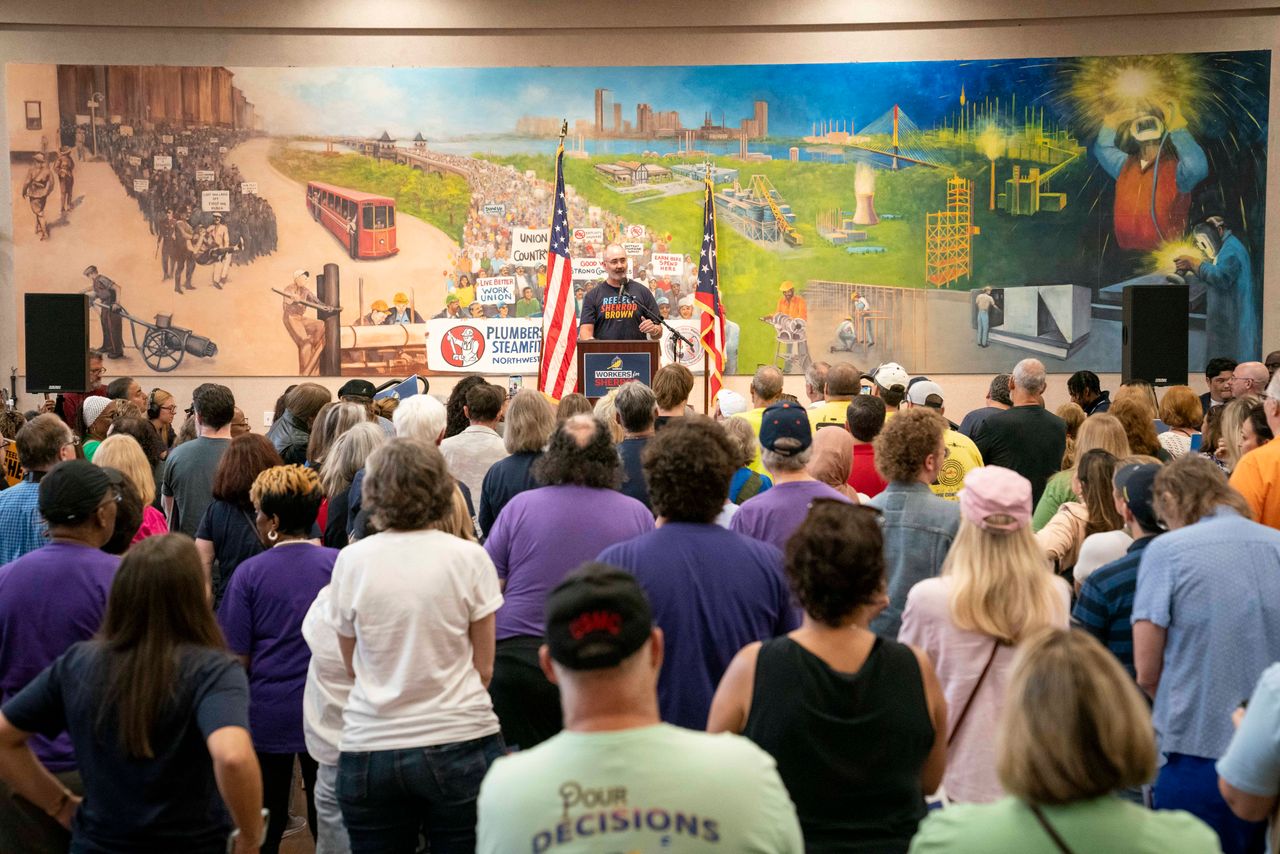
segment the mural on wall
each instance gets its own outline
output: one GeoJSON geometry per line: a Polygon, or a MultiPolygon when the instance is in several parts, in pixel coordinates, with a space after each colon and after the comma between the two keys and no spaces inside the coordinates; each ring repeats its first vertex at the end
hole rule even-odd
{"type": "Polygon", "coordinates": [[[601,278],[604,246],[619,243],[667,316],[696,323],[695,263],[701,239],[702,179],[710,169],[718,212],[721,285],[729,322],[727,373],[748,373],[769,362],[795,374],[817,359],[843,358],[867,366],[893,359],[914,372],[995,372],[1032,353],[1056,370],[1118,370],[1122,290],[1173,281],[1189,285],[1192,368],[1211,355],[1259,358],[1270,52],[780,66],[445,69],[6,65],[17,292],[89,292],[96,300],[91,345],[122,363],[112,373],[219,375],[386,375],[482,369],[501,374],[536,373],[554,154],[563,116],[575,283],[580,293],[601,278]]]}

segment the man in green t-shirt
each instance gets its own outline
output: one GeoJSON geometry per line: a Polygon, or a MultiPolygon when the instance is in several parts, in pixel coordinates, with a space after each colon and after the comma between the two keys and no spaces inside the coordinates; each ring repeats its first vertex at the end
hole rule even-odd
{"type": "Polygon", "coordinates": [[[542,307],[539,301],[535,297],[532,287],[523,287],[522,298],[516,301],[516,317],[530,317],[539,316],[542,311],[542,307]]]}
{"type": "Polygon", "coordinates": [[[642,589],[632,575],[602,564],[586,564],[567,578],[549,595],[546,605],[546,642],[539,652],[543,672],[560,687],[565,730],[537,747],[496,760],[483,782],[478,803],[478,851],[483,854],[674,850],[688,852],[802,852],[803,843],[796,813],[770,756],[745,739],[728,734],[710,735],[661,723],[656,689],[663,656],[663,639],[642,589]]]}

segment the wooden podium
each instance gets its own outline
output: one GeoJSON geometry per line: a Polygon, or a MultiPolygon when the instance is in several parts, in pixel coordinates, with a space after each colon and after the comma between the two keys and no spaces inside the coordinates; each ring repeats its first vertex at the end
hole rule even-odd
{"type": "Polygon", "coordinates": [[[576,342],[576,358],[578,381],[577,389],[593,404],[612,389],[630,381],[638,381],[651,386],[653,377],[660,364],[660,342],[655,340],[604,340],[594,339],[576,342]]]}

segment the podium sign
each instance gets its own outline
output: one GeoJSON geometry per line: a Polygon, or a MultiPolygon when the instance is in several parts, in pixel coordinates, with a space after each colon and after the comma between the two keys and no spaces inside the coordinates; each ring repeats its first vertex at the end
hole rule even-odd
{"type": "Polygon", "coordinates": [[[623,341],[593,340],[577,342],[579,391],[592,402],[604,397],[612,390],[628,382],[638,381],[651,386],[653,376],[659,364],[659,343],[655,341],[623,341]]]}

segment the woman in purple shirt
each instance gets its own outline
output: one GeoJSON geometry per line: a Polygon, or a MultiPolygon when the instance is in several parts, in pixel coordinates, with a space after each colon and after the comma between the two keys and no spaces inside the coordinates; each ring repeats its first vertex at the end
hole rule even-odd
{"type": "Polygon", "coordinates": [[[241,563],[228,586],[218,617],[230,649],[240,658],[249,675],[251,732],[262,773],[263,801],[271,816],[262,853],[276,854],[287,822],[294,760],[299,762],[307,795],[308,822],[314,838],[317,829],[313,794],[317,764],[307,753],[302,725],[303,693],[311,654],[301,632],[303,619],[319,591],[328,584],[338,552],[321,546],[310,536],[323,495],[316,471],[296,465],[270,467],[256,478],[250,491],[257,532],[267,550],[241,563]]]}

